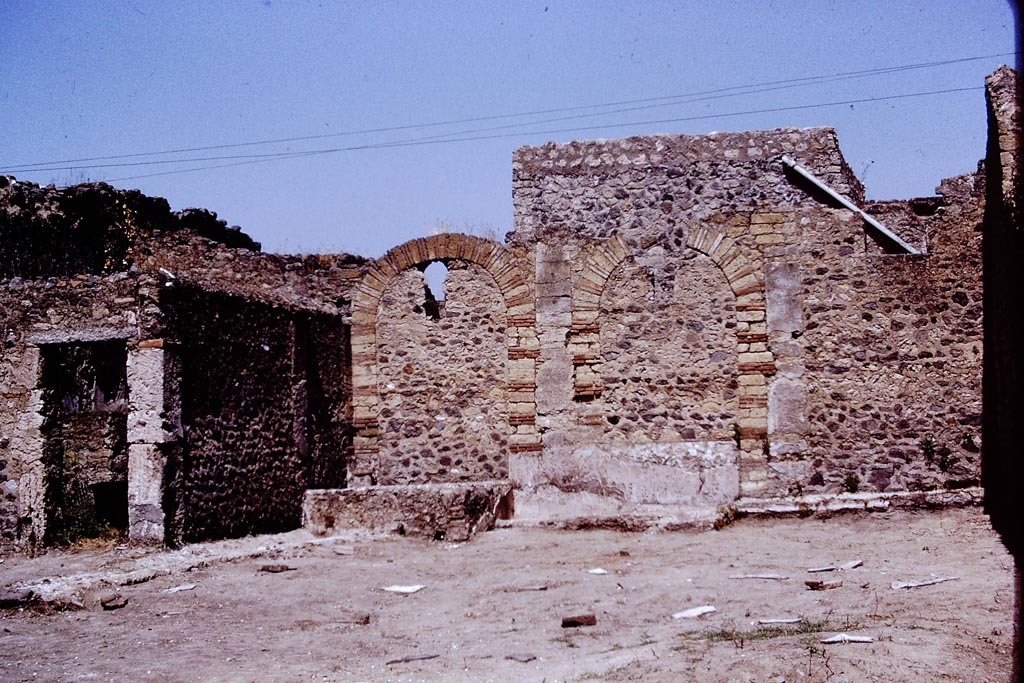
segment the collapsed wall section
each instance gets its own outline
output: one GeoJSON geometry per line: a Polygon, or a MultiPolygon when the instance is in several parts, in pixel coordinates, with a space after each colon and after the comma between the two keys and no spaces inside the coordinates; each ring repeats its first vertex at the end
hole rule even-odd
{"type": "Polygon", "coordinates": [[[237,228],[229,228],[212,213],[194,209],[173,213],[164,198],[146,196],[137,191],[119,190],[104,183],[89,183],[61,189],[19,181],[7,176],[0,176],[0,206],[4,207],[3,219],[0,223],[0,278],[66,277],[81,274],[107,274],[127,270],[137,262],[144,248],[143,242],[160,232],[183,232],[204,237],[222,245],[257,251],[260,246],[237,228]]]}

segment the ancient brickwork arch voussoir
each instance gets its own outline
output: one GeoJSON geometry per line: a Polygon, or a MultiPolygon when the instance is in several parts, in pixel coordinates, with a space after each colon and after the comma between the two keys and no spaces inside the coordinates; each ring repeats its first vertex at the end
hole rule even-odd
{"type": "Polygon", "coordinates": [[[378,437],[380,404],[377,361],[377,317],[381,297],[390,281],[405,270],[436,261],[463,260],[480,266],[493,278],[503,297],[506,307],[506,370],[508,394],[509,450],[513,452],[541,450],[540,438],[536,431],[536,361],[540,351],[535,328],[536,315],[529,270],[524,262],[499,243],[467,235],[447,233],[413,240],[394,248],[372,264],[354,291],[351,330],[352,360],[354,449],[352,462],[348,465],[349,486],[376,484],[379,470],[379,448],[378,437]]]}
{"type": "MultiPolygon", "coordinates": [[[[709,257],[723,272],[736,299],[739,416],[737,421],[741,454],[741,487],[746,491],[757,488],[766,475],[764,447],[768,432],[768,380],[776,371],[775,358],[769,347],[766,314],[765,280],[759,253],[743,246],[725,233],[724,225],[694,225],[689,232],[685,245],[709,257]]],[[[599,397],[603,388],[600,366],[602,355],[600,344],[600,304],[602,294],[611,274],[632,253],[629,245],[617,234],[589,251],[573,288],[573,310],[569,344],[574,366],[574,390],[577,401],[587,401],[599,397]]]]}

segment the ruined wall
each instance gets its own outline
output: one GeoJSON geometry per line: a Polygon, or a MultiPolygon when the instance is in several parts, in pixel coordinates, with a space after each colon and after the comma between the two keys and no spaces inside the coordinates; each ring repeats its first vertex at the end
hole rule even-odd
{"type": "Polygon", "coordinates": [[[20,541],[30,545],[43,543],[46,525],[45,503],[47,486],[44,457],[46,439],[44,418],[53,412],[44,397],[42,351],[52,345],[72,344],[78,345],[118,340],[123,344],[137,338],[140,333],[159,325],[155,317],[158,280],[137,272],[27,280],[18,276],[0,282],[0,393],[0,543],[11,544],[20,541]]]}
{"type": "Polygon", "coordinates": [[[940,198],[873,204],[869,209],[907,242],[927,245],[926,256],[890,255],[866,233],[862,218],[836,205],[780,161],[786,153],[855,203],[862,199],[862,188],[842,158],[832,130],[810,129],[698,136],[662,136],[519,149],[514,162],[517,229],[512,241],[533,247],[539,271],[549,274],[552,251],[564,259],[571,283],[571,314],[547,317],[538,303],[542,347],[538,372],[538,424],[546,447],[542,457],[517,461],[517,477],[526,485],[563,481],[570,470],[615,471],[625,482],[591,476],[592,487],[669,500],[669,492],[644,490],[637,480],[659,478],[649,461],[623,475],[623,462],[637,459],[637,444],[654,443],[661,462],[674,462],[677,491],[702,491],[711,471],[722,482],[738,475],[740,490],[750,495],[792,495],[809,492],[916,490],[973,485],[979,478],[980,420],[980,180],[973,175],[944,182],[940,198]],[[689,258],[709,266],[703,275],[687,279],[666,271],[665,263],[683,264],[689,258]],[[683,288],[662,316],[643,317],[651,301],[669,302],[674,285],[683,288]],[[573,406],[559,387],[571,365],[573,406]],[[664,370],[651,372],[651,356],[664,363],[664,370]],[[687,335],[708,335],[689,348],[687,335]],[[699,345],[709,353],[701,366],[699,345]],[[674,379],[675,395],[665,394],[674,379]]]}
{"type": "MultiPolygon", "coordinates": [[[[304,482],[291,493],[289,524],[294,526],[305,485],[342,486],[351,442],[351,368],[347,316],[353,287],[365,259],[346,256],[282,256],[258,253],[259,245],[209,212],[195,209],[172,213],[164,200],[99,184],[57,189],[1,178],[0,183],[0,278],[0,333],[0,393],[5,404],[0,419],[0,542],[37,547],[50,540],[71,509],[52,494],[59,479],[95,488],[65,467],[63,443],[73,443],[72,453],[117,449],[118,487],[127,484],[127,510],[131,538],[143,541],[181,538],[188,496],[175,486],[196,485],[195,501],[204,500],[203,482],[182,480],[177,469],[184,446],[180,423],[180,360],[173,342],[186,324],[204,325],[213,337],[217,323],[205,307],[183,312],[178,292],[204,290],[238,297],[238,308],[262,311],[262,302],[286,309],[296,358],[287,380],[298,415],[292,447],[303,451],[304,482]],[[41,351],[64,344],[73,348],[112,341],[127,349],[126,365],[131,406],[120,414],[81,414],[56,411],[42,373],[41,351]],[[165,529],[164,507],[171,515],[171,526],[165,529]],[[127,458],[127,483],[121,474],[127,458]]],[[[247,533],[245,516],[209,533],[247,533]]],[[[225,347],[226,362],[210,371],[236,367],[225,347]]],[[[234,334],[253,333],[239,326],[234,334]]]]}
{"type": "Polygon", "coordinates": [[[456,260],[449,261],[443,302],[426,295],[423,273],[409,268],[391,281],[380,300],[377,331],[378,378],[380,399],[380,484],[438,483],[493,479],[507,476],[508,431],[505,331],[506,307],[501,293],[493,279],[478,265],[456,260]]]}
{"type": "MultiPolygon", "coordinates": [[[[563,490],[579,490],[631,502],[682,503],[732,499],[736,492],[736,443],[739,414],[735,297],[723,272],[709,257],[685,246],[667,249],[658,244],[616,264],[594,297],[594,319],[581,326],[570,322],[583,313],[581,300],[561,329],[549,317],[551,332],[542,336],[542,371],[539,375],[539,423],[545,435],[545,450],[541,458],[519,459],[519,483],[533,486],[551,484],[563,490]]],[[[587,259],[585,249],[572,260],[576,274],[576,296],[586,280],[580,267],[587,259]]]]}
{"type": "MultiPolygon", "coordinates": [[[[164,202],[97,184],[59,191],[0,178],[0,300],[4,341],[0,364],[0,539],[43,538],[46,467],[41,455],[77,418],[50,423],[40,358],[48,345],[115,340],[126,349],[129,525],[138,538],[201,539],[297,526],[304,488],[482,480],[507,476],[520,486],[592,492],[632,503],[722,505],[741,495],[766,497],[842,491],[911,491],[972,486],[981,476],[981,227],[1011,225],[1016,120],[1008,72],[990,78],[991,138],[987,170],[943,182],[936,197],[869,203],[865,209],[922,254],[908,256],[867,229],[864,219],[814,187],[782,157],[789,156],[860,206],[864,192],[840,152],[834,131],[824,128],[644,137],[517,149],[513,165],[515,225],[507,244],[451,233],[413,240],[372,261],[346,255],[284,256],[260,253],[252,240],[202,210],[171,213],[164,202]],[[448,264],[445,301],[426,292],[421,270],[433,261],[448,264]]],[[[107,424],[86,428],[113,443],[107,424]]]]}
{"type": "MultiPolygon", "coordinates": [[[[1004,542],[1015,558],[1018,571],[1024,564],[1024,526],[1021,522],[1020,503],[1024,480],[1020,455],[1020,388],[1024,379],[1021,362],[1020,341],[1024,336],[1024,309],[1021,305],[1019,292],[1024,290],[1021,206],[1024,202],[1024,187],[1020,173],[1022,136],[1020,132],[1022,96],[1019,74],[1006,67],[1002,67],[986,79],[986,90],[989,126],[985,164],[987,177],[984,243],[985,307],[986,311],[984,387],[985,395],[984,432],[986,443],[984,462],[985,507],[1004,542]]],[[[1018,660],[1022,650],[1019,640],[1021,630],[1018,619],[1018,660]]],[[[1018,596],[1018,613],[1023,604],[1018,596]]],[[[1022,668],[1018,661],[1018,675],[1022,668]]]]}
{"type": "Polygon", "coordinates": [[[186,231],[231,247],[258,250],[259,246],[237,228],[229,228],[212,213],[193,209],[173,214],[164,198],[146,196],[137,191],[119,190],[103,183],[84,184],[62,189],[19,181],[7,176],[0,176],[0,205],[4,209],[0,223],[0,278],[20,277],[25,278],[110,273],[127,270],[135,263],[143,242],[158,232],[186,231]]]}
{"type": "Polygon", "coordinates": [[[417,468],[416,477],[432,469],[436,475],[481,478],[503,475],[509,454],[540,451],[542,447],[537,428],[536,360],[539,354],[532,275],[522,249],[510,249],[492,241],[471,236],[445,233],[401,244],[370,265],[353,291],[352,314],[353,410],[354,446],[348,481],[352,487],[378,484],[384,476],[395,476],[396,458],[381,450],[407,445],[420,451],[397,453],[399,468],[404,457],[417,468]],[[460,423],[472,418],[474,434],[489,441],[479,445],[466,440],[456,454],[435,456],[459,441],[456,432],[442,438],[446,421],[416,407],[414,401],[440,377],[443,390],[432,397],[440,404],[440,394],[453,391],[460,423]],[[450,300],[442,310],[433,297],[425,297],[421,276],[410,269],[422,269],[434,262],[450,263],[450,300]],[[457,458],[461,452],[463,464],[472,463],[470,472],[452,473],[440,458],[457,458]],[[447,368],[434,370],[439,348],[455,348],[447,368]],[[399,404],[423,422],[410,424],[411,434],[395,408],[399,404]],[[503,413],[494,402],[505,393],[506,438],[500,436],[503,413]],[[403,340],[415,337],[425,345],[421,347],[403,344],[403,340]],[[495,342],[503,328],[502,361],[495,342]],[[461,381],[468,376],[482,380],[484,387],[461,381]],[[433,328],[420,316],[438,317],[433,328]],[[415,362],[402,361],[403,353],[415,362]],[[395,381],[384,380],[385,372],[395,381]]]}
{"type": "Polygon", "coordinates": [[[290,529],[299,526],[303,492],[312,485],[343,486],[346,424],[325,401],[339,402],[345,384],[344,357],[335,352],[319,353],[314,341],[345,346],[345,337],[330,339],[331,333],[343,331],[329,319],[319,318],[313,326],[305,313],[187,287],[176,287],[164,294],[168,339],[180,359],[182,443],[169,453],[166,513],[170,514],[168,537],[173,540],[192,541],[290,529]]]}
{"type": "Polygon", "coordinates": [[[614,441],[657,442],[731,440],[737,413],[735,319],[735,299],[718,267],[707,257],[691,250],[669,256],[657,247],[623,263],[609,279],[601,298],[600,317],[601,378],[604,386],[599,401],[603,416],[602,437],[614,441]]]}
{"type": "MultiPolygon", "coordinates": [[[[776,367],[766,339],[764,281],[761,244],[746,224],[730,224],[730,216],[772,206],[792,206],[808,199],[805,192],[789,184],[779,157],[784,153],[795,155],[841,190],[859,197],[861,188],[841,157],[832,130],[810,129],[699,136],[661,136],[523,148],[515,154],[513,189],[517,229],[512,243],[534,245],[538,266],[554,251],[565,258],[562,293],[569,309],[547,318],[538,304],[542,346],[539,367],[538,424],[546,447],[543,457],[518,459],[516,478],[527,486],[558,480],[568,471],[581,471],[593,489],[594,472],[615,472],[613,480],[596,476],[596,485],[637,502],[682,502],[718,505],[736,496],[742,479],[745,490],[756,491],[765,479],[764,461],[767,430],[767,384],[776,367]],[[614,430],[596,435],[593,428],[616,418],[603,393],[630,392],[631,379],[622,375],[608,343],[647,346],[665,363],[655,378],[674,387],[669,395],[655,383],[645,397],[634,383],[629,414],[653,420],[664,403],[687,410],[684,416],[663,414],[660,419],[676,423],[672,430],[659,429],[651,447],[615,447],[614,430]],[[682,330],[668,326],[651,341],[611,339],[617,323],[608,328],[608,307],[618,288],[612,273],[631,262],[629,280],[651,282],[651,296],[674,300],[682,330]],[[686,349],[668,337],[704,334],[713,348],[694,366],[686,349]],[[688,259],[696,259],[704,271],[690,282],[670,271],[688,259]],[[555,386],[568,372],[572,384],[568,397],[555,386]],[[709,380],[727,365],[724,377],[709,380]],[[700,332],[685,325],[696,322],[702,326],[700,332]],[[706,414],[694,406],[716,409],[706,414]]],[[[637,444],[651,438],[640,431],[637,444]]]]}
{"type": "MultiPolygon", "coordinates": [[[[152,236],[138,251],[137,260],[141,269],[157,272],[163,269],[178,279],[206,290],[244,297],[260,302],[336,314],[347,315],[354,287],[365,270],[366,259],[345,254],[313,255],[285,255],[264,253],[242,248],[226,248],[216,240],[201,237],[190,231],[165,232],[152,236]]],[[[161,273],[165,281],[170,277],[161,273]]]]}
{"type": "Polygon", "coordinates": [[[789,183],[778,159],[783,153],[794,156],[833,187],[859,202],[864,190],[842,157],[833,129],[813,128],[735,133],[716,133],[704,136],[662,135],[526,147],[516,150],[513,161],[513,188],[516,230],[513,240],[535,239],[551,231],[568,231],[572,238],[604,239],[617,232],[631,245],[683,245],[691,220],[719,214],[794,205],[806,201],[806,192],[789,183]]]}
{"type": "Polygon", "coordinates": [[[872,203],[867,209],[908,241],[928,244],[925,255],[885,254],[864,232],[862,220],[851,212],[825,207],[778,213],[772,228],[777,241],[765,250],[769,340],[778,370],[769,388],[768,489],[778,495],[813,492],[929,490],[977,485],[979,473],[981,402],[979,388],[981,353],[980,212],[982,179],[969,175],[942,183],[942,196],[926,200],[872,203]]]}
{"type": "Polygon", "coordinates": [[[352,406],[352,381],[350,328],[341,316],[315,312],[303,312],[295,321],[299,338],[297,343],[306,353],[304,378],[297,378],[304,383],[307,429],[311,459],[311,469],[307,483],[308,488],[335,488],[345,486],[347,481],[347,466],[352,454],[353,434],[351,414],[352,406]]]}

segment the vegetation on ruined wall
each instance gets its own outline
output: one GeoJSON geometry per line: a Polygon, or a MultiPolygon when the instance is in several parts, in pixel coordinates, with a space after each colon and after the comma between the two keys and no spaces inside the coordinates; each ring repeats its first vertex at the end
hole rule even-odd
{"type": "Polygon", "coordinates": [[[138,242],[155,231],[173,231],[186,229],[229,246],[257,250],[260,246],[236,228],[231,230],[211,212],[192,209],[172,214],[166,200],[132,191],[119,190],[103,183],[78,185],[64,189],[40,186],[0,176],[0,243],[0,278],[66,276],[87,273],[108,273],[126,270],[138,260],[137,249],[145,248],[138,242]]]}

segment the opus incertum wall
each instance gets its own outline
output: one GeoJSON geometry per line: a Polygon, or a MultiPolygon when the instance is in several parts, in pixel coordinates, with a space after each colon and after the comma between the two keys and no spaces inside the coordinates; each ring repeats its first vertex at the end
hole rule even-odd
{"type": "MultiPolygon", "coordinates": [[[[409,241],[374,262],[347,255],[288,256],[265,254],[213,218],[153,205],[122,226],[126,195],[101,184],[58,191],[0,177],[1,242],[9,261],[0,272],[0,544],[39,545],[47,536],[44,420],[48,417],[39,359],[47,344],[87,344],[116,338],[125,350],[128,528],[133,540],[169,538],[189,501],[241,465],[267,465],[263,483],[281,497],[248,496],[268,504],[259,524],[236,515],[228,535],[295,525],[302,488],[437,484],[454,487],[507,478],[518,488],[594,494],[626,504],[727,505],[739,498],[807,500],[841,493],[925,498],[976,490],[980,479],[982,328],[997,350],[1013,341],[998,312],[982,325],[995,288],[981,288],[981,240],[991,256],[1009,222],[1017,134],[1016,75],[1003,69],[990,82],[990,150],[986,169],[942,181],[933,197],[869,203],[831,128],[649,136],[522,147],[512,157],[514,228],[506,244],[467,235],[443,234],[409,241]],[[270,411],[250,417],[243,386],[229,383],[208,407],[235,434],[273,433],[279,448],[234,448],[224,428],[210,429],[204,468],[194,479],[165,477],[191,417],[183,409],[179,350],[197,336],[173,325],[174,291],[226,295],[245,321],[262,310],[280,320],[281,344],[265,339],[262,325],[210,326],[225,354],[244,343],[278,376],[292,377],[290,415],[277,398],[285,388],[267,386],[270,411]],[[110,236],[103,268],[63,257],[61,236],[86,224],[110,236]],[[447,299],[437,301],[420,271],[436,261],[448,266],[447,299]],[[95,195],[106,208],[84,224],[80,197],[95,195]],[[878,238],[879,227],[900,239],[902,251],[878,238]],[[294,462],[288,475],[276,465],[294,462]]],[[[996,393],[985,409],[988,437],[1002,453],[1012,419],[996,393]]],[[[994,501],[1013,470],[997,457],[985,463],[994,501]]],[[[246,492],[226,483],[222,498],[204,498],[210,520],[246,492]]],[[[49,440],[90,441],[65,425],[49,440]]]]}
{"type": "MultiPolygon", "coordinates": [[[[735,422],[737,439],[741,455],[740,470],[741,486],[763,480],[765,476],[764,444],[768,431],[768,380],[775,372],[774,357],[769,347],[766,314],[765,282],[760,254],[755,250],[741,246],[719,225],[707,224],[692,227],[687,234],[686,246],[710,258],[722,272],[735,299],[735,335],[738,411],[735,422]]],[[[601,301],[611,276],[630,256],[630,248],[617,234],[587,252],[581,274],[574,284],[572,322],[569,342],[574,368],[573,384],[577,400],[589,400],[599,398],[606,387],[601,371],[605,349],[601,348],[601,301]]]]}
{"type": "MultiPolygon", "coordinates": [[[[433,262],[462,262],[473,264],[493,282],[503,298],[505,318],[505,384],[508,439],[505,447],[509,453],[537,451],[542,447],[536,428],[536,360],[538,353],[531,274],[523,259],[496,242],[471,236],[456,234],[441,234],[411,241],[393,249],[373,263],[354,291],[352,306],[352,330],[354,456],[348,467],[348,484],[352,486],[409,482],[396,480],[396,475],[383,476],[385,471],[394,471],[381,459],[402,457],[401,453],[382,453],[380,428],[381,402],[381,374],[379,365],[378,318],[383,296],[395,279],[410,269],[423,267],[433,262]]],[[[507,456],[503,471],[492,473],[496,476],[507,476],[507,456]]]]}

